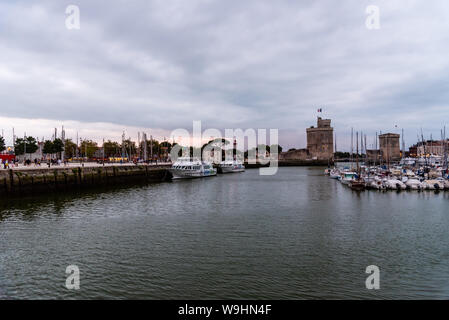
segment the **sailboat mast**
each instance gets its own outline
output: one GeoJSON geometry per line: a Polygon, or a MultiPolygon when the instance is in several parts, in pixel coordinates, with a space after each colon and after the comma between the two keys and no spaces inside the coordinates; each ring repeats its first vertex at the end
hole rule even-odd
{"type": "Polygon", "coordinates": [[[366,150],[366,133],[365,135],[365,162],[368,162],[368,152],[366,150]]]}
{"type": "Polygon", "coordinates": [[[359,173],[359,151],[358,136],[358,130],[356,133],[356,158],[357,170],[358,175],[359,173]]]}
{"type": "Polygon", "coordinates": [[[377,130],[376,133],[376,139],[375,143],[376,147],[375,150],[376,148],[376,166],[379,161],[379,153],[377,149],[377,130]]]}
{"type": "Polygon", "coordinates": [[[350,158],[351,162],[351,169],[353,166],[353,128],[351,128],[351,154],[350,158]]]}

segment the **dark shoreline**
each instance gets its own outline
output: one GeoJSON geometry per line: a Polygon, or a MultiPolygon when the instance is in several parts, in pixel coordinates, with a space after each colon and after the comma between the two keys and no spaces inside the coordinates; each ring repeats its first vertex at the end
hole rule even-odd
{"type": "Polygon", "coordinates": [[[0,173],[0,197],[4,198],[9,197],[20,197],[24,196],[66,192],[70,191],[83,190],[101,187],[110,187],[126,185],[129,186],[148,183],[167,181],[171,179],[171,174],[167,169],[167,165],[156,166],[136,165],[88,167],[68,167],[24,169],[24,170],[15,169],[3,170],[0,173]]]}

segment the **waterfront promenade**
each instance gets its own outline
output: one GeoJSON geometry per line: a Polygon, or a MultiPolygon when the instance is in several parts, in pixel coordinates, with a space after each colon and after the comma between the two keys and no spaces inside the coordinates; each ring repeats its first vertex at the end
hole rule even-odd
{"type": "Polygon", "coordinates": [[[150,164],[142,163],[138,163],[137,165],[131,162],[117,163],[107,163],[103,164],[95,162],[82,162],[84,163],[76,162],[73,162],[65,164],[57,165],[52,164],[49,168],[47,163],[41,163],[41,165],[36,165],[33,163],[29,165],[23,165],[23,163],[20,163],[5,169],[1,166],[0,170],[10,170],[8,169],[17,170],[37,170],[48,169],[55,170],[53,169],[76,168],[80,167],[89,168],[112,167],[144,166],[155,167],[167,166],[171,166],[171,162],[167,162],[149,163],[150,164]]]}

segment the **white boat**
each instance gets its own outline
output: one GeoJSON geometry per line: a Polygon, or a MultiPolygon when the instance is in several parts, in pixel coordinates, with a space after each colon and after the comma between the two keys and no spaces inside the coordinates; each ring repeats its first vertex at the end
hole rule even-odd
{"type": "Polygon", "coordinates": [[[228,161],[224,161],[219,164],[219,168],[220,168],[222,173],[228,173],[241,172],[245,171],[245,167],[243,163],[241,161],[235,160],[226,160],[228,161]]]}
{"type": "Polygon", "coordinates": [[[444,190],[444,184],[442,181],[438,180],[426,180],[422,182],[423,189],[428,190],[444,190]]]}
{"type": "Polygon", "coordinates": [[[172,166],[169,170],[173,176],[173,179],[199,178],[203,177],[214,176],[217,174],[217,170],[213,167],[211,163],[198,160],[199,159],[191,159],[187,157],[182,158],[178,158],[176,162],[172,166]]]}
{"type": "Polygon", "coordinates": [[[448,190],[449,188],[449,180],[447,179],[442,178],[438,178],[435,180],[441,181],[443,184],[445,190],[448,190]]]}
{"type": "Polygon", "coordinates": [[[330,176],[330,178],[334,179],[338,179],[341,175],[340,171],[336,168],[335,168],[331,170],[329,174],[330,176]]]}
{"type": "Polygon", "coordinates": [[[354,172],[343,172],[341,175],[339,180],[340,180],[342,184],[349,185],[352,181],[356,179],[357,174],[354,172]]]}
{"type": "Polygon", "coordinates": [[[416,160],[417,159],[413,158],[407,157],[409,158],[405,158],[401,159],[400,164],[402,165],[406,165],[410,166],[415,165],[416,161],[416,160]]]}
{"type": "Polygon", "coordinates": [[[384,181],[384,187],[385,185],[386,189],[395,190],[404,190],[406,189],[406,185],[401,181],[397,179],[386,179],[388,180],[384,181]]]}
{"type": "Polygon", "coordinates": [[[378,190],[384,190],[385,188],[383,184],[383,182],[381,178],[377,176],[373,176],[369,177],[365,177],[365,181],[368,188],[370,188],[378,190]]]}
{"type": "Polygon", "coordinates": [[[411,178],[407,180],[406,183],[405,182],[407,188],[411,190],[421,190],[423,188],[422,185],[422,183],[417,179],[411,178]]]}

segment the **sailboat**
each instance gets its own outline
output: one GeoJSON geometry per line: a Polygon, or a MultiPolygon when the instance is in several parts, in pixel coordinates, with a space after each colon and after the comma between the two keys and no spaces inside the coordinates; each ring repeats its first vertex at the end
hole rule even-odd
{"type": "Polygon", "coordinates": [[[357,169],[357,174],[355,179],[349,182],[349,185],[352,190],[361,191],[365,190],[365,183],[361,176],[359,161],[358,146],[358,131],[356,134],[357,147],[356,151],[357,151],[356,159],[357,169]]]}

